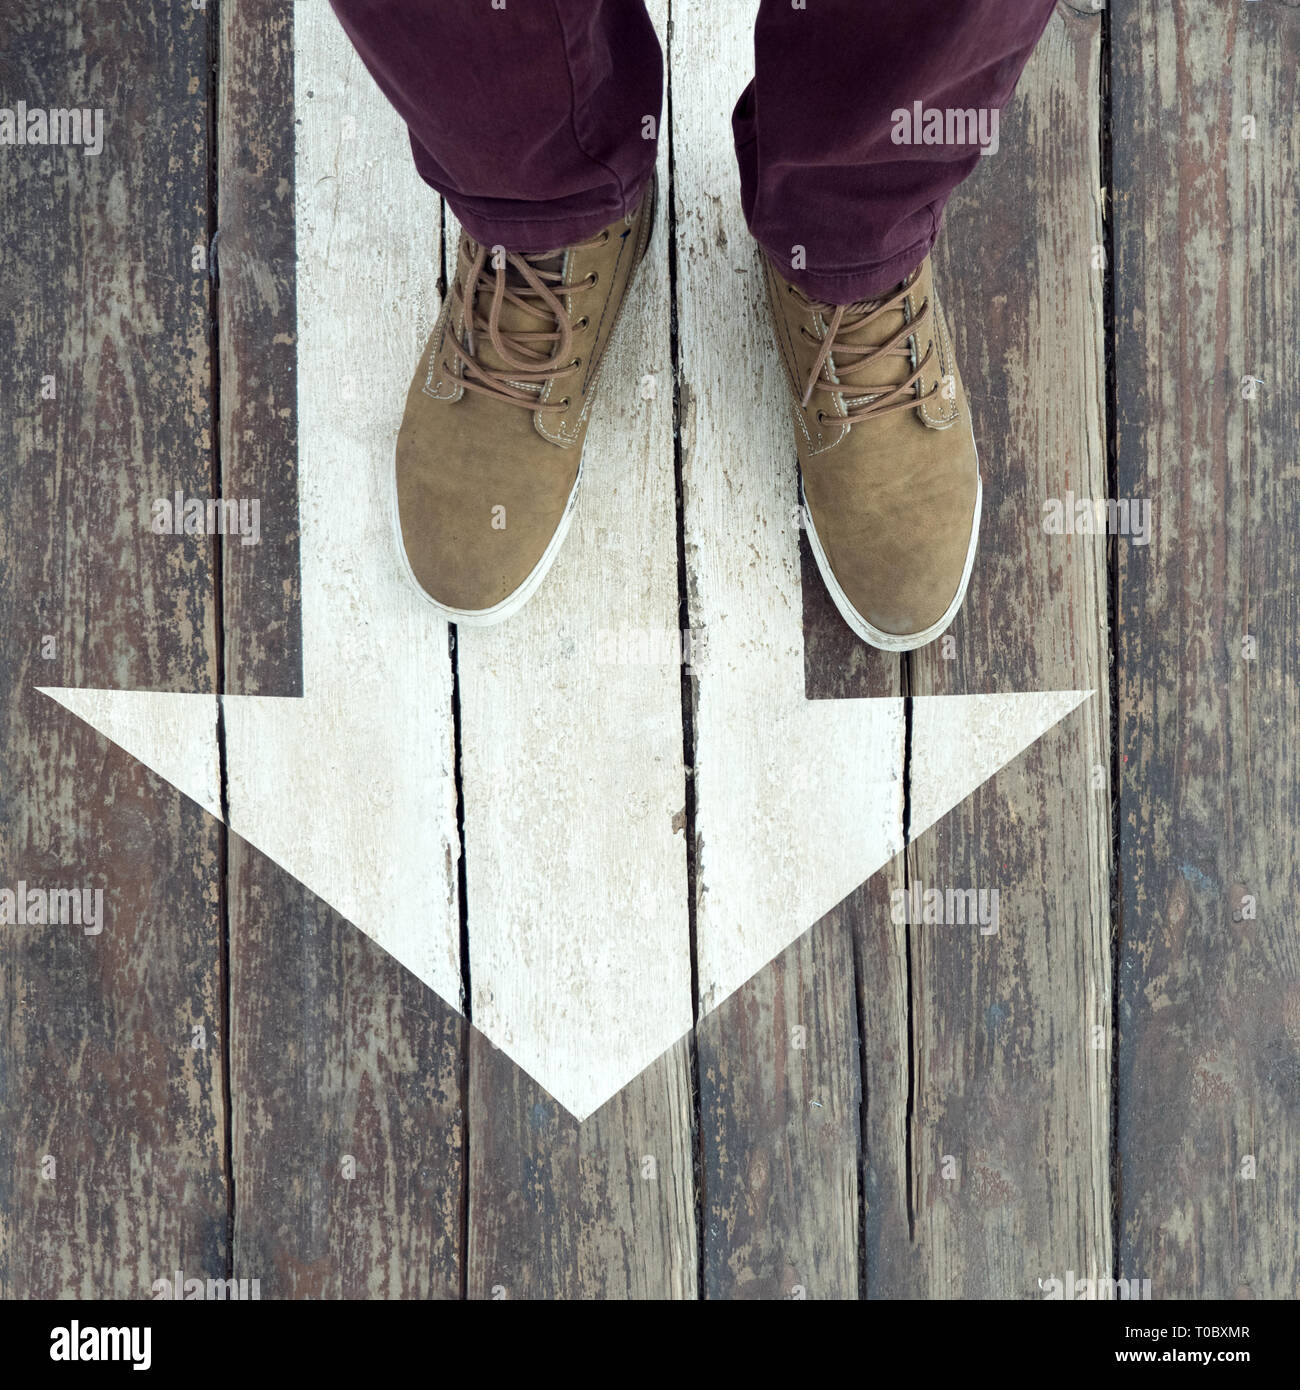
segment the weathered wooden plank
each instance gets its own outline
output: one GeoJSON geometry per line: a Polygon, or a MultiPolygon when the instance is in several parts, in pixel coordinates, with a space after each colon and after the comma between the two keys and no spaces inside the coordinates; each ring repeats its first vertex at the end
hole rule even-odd
{"type": "Polygon", "coordinates": [[[1045,534],[1043,503],[1072,489],[1078,496],[1106,497],[1102,270],[1093,260],[1101,235],[1099,136],[1100,19],[1058,9],[1002,122],[1002,148],[964,185],[950,205],[936,269],[972,405],[985,485],[981,544],[967,600],[947,643],[935,644],[909,657],[909,687],[914,696],[1014,689],[1093,689],[1097,696],[911,846],[908,856],[910,885],[998,892],[998,930],[913,923],[906,928],[912,1016],[911,1206],[918,1260],[883,1262],[868,1275],[874,1291],[887,1296],[1040,1297],[1039,1281],[1072,1270],[1082,1279],[1110,1273],[1109,1102],[1110,956],[1106,565],[1104,538],[1045,534]]]}
{"type": "MultiPolygon", "coordinates": [[[[584,453],[583,481],[572,531],[537,597],[506,624],[457,633],[473,1022],[582,1119],[676,1042],[691,1026],[689,931],[687,918],[681,668],[672,645],[678,629],[666,197],[660,197],[651,245],[633,286],[601,376],[600,397],[584,453]]],[[[666,150],[661,150],[660,177],[666,189],[666,150]]],[[[447,254],[454,257],[456,228],[447,237],[447,254]]]]}
{"type": "Polygon", "coordinates": [[[0,886],[103,889],[102,931],[90,936],[73,926],[0,926],[0,1297],[146,1297],[159,1277],[224,1275],[227,1260],[218,832],[206,814],[34,690],[37,685],[213,689],[217,664],[213,548],[206,536],[153,534],[150,524],[153,499],[212,493],[208,276],[206,272],[209,18],[188,6],[83,5],[71,10],[17,2],[0,17],[0,86],[6,105],[98,111],[102,149],[86,145],[5,147],[0,166],[0,634],[0,886]]]}
{"type": "MultiPolygon", "coordinates": [[[[296,635],[298,457],[342,457],[355,476],[338,480],[358,527],[366,523],[363,499],[387,494],[396,426],[408,377],[432,319],[440,208],[411,172],[400,123],[372,86],[327,7],[238,0],[222,7],[221,163],[219,167],[223,486],[226,496],[262,499],[263,542],[254,548],[231,543],[223,576],[228,683],[238,693],[299,694],[303,685],[296,635]],[[295,257],[294,206],[311,208],[297,240],[304,262],[295,257]],[[376,342],[376,312],[392,331],[376,342]],[[267,111],[297,114],[268,123],[267,111]]],[[[262,1297],[448,1297],[461,1290],[464,1021],[418,978],[254,848],[231,836],[229,891],[236,1275],[260,1278],[262,1297]]],[[[420,691],[422,736],[451,745],[450,658],[420,691]]],[[[394,662],[391,699],[417,699],[394,662]]],[[[383,556],[394,540],[381,524],[370,540],[383,556]]],[[[310,819],[314,808],[295,804],[286,813],[310,819]]],[[[304,641],[315,632],[308,610],[304,641]]]]}
{"type": "Polygon", "coordinates": [[[702,1021],[698,1029],[702,1181],[704,1190],[704,1293],[712,1299],[855,1298],[859,1290],[859,1139],[862,1117],[850,908],[832,913],[702,1021]]]}
{"type": "MultiPolygon", "coordinates": [[[[909,1118],[910,1021],[906,927],[891,920],[892,894],[905,886],[905,860],[900,853],[824,918],[806,940],[774,963],[771,987],[782,992],[781,978],[794,951],[810,950],[809,973],[820,965],[823,980],[840,980],[841,935],[848,941],[855,991],[860,1103],[858,1151],[860,1225],[858,1259],[858,1294],[875,1297],[877,1281],[886,1290],[906,1285],[905,1272],[921,1253],[911,1242],[909,1118]]],[[[808,699],[897,698],[903,695],[904,658],[868,647],[843,621],[825,587],[804,534],[800,536],[800,568],[803,610],[805,693],[808,699]]],[[[764,1110],[766,1091],[749,1098],[746,1111],[764,1110]]],[[[843,1035],[829,1041],[841,1047],[848,1045],[843,1035]]],[[[770,1125],[755,1123],[755,1130],[773,1132],[770,1125]]]]}
{"type": "MultiPolygon", "coordinates": [[[[860,1227],[858,1238],[858,1294],[868,1298],[907,1286],[909,1270],[922,1256],[911,1240],[909,1123],[911,1042],[906,926],[891,921],[892,895],[905,886],[905,861],[900,853],[824,918],[797,950],[812,949],[814,962],[821,961],[823,980],[843,980],[841,937],[847,941],[855,992],[860,1102],[858,1152],[860,1227]]],[[[844,622],[826,591],[805,537],[801,535],[800,556],[805,648],[805,691],[808,699],[897,698],[903,694],[904,658],[868,647],[844,622]]],[[[773,966],[778,979],[787,966],[789,953],[773,966]]],[[[762,1102],[755,1096],[747,1108],[761,1110],[762,1102]]]]}
{"type": "MultiPolygon", "coordinates": [[[[470,1295],[520,1297],[690,1297],[697,1286],[689,1054],[681,1039],[691,1026],[681,674],[672,639],[679,626],[667,196],[667,140],[660,141],[657,224],[608,356],[584,456],[582,491],[572,532],[544,586],[524,611],[496,630],[458,632],[470,965],[475,1031],[470,1056],[470,1295]],[[527,1071],[535,1057],[558,1082],[544,1090],[491,1046],[490,1038],[509,1043],[527,1071]],[[548,1088],[583,1120],[580,1127],[557,1106],[548,1088]]],[[[666,29],[666,0],[648,6],[661,38],[666,29]]],[[[459,231],[448,222],[449,270],[459,231]]]]}
{"type": "Polygon", "coordinates": [[[456,1298],[461,1290],[464,1130],[462,1068],[465,1022],[421,981],[262,855],[231,837],[231,1009],[236,1276],[259,1279],[262,1298],[456,1298]]]}
{"type": "Polygon", "coordinates": [[[275,0],[227,0],[220,12],[217,199],[218,237],[212,260],[219,287],[220,397],[219,454],[224,497],[258,500],[261,537],[254,546],[230,537],[221,546],[225,690],[232,693],[295,696],[302,694],[300,536],[298,523],[296,255],[294,205],[293,45],[294,7],[275,0]]]}
{"type": "Polygon", "coordinates": [[[468,1297],[499,1299],[693,1299],[697,1285],[694,1172],[690,1144],[692,1117],[689,1045],[684,1039],[581,1124],[503,1054],[471,1029],[470,1094],[468,1297]]]}
{"type": "MultiPolygon", "coordinates": [[[[793,438],[754,246],[743,220],[728,121],[730,107],[752,63],[754,5],[675,4],[672,53],[684,518],[691,624],[707,634],[695,704],[697,901],[703,910],[722,870],[743,875],[748,866],[710,859],[710,845],[736,843],[723,824],[745,818],[771,837],[774,854],[799,856],[797,826],[773,826],[771,807],[730,803],[724,770],[736,760],[761,760],[797,726],[806,678],[799,623],[797,495],[793,438]],[[797,682],[792,692],[773,690],[768,704],[750,705],[736,675],[757,651],[797,682]]],[[[698,1030],[704,1213],[704,1294],[714,1298],[855,1297],[859,1286],[857,1164],[861,1113],[851,939],[839,913],[792,945],[745,984],[728,973],[745,937],[702,911],[698,930],[702,1018],[698,1030]]],[[[799,912],[792,898],[779,906],[754,885],[751,907],[787,921],[799,912]]],[[[800,870],[765,890],[774,896],[792,892],[800,870]]],[[[785,749],[796,763],[807,749],[785,749]]]]}
{"type": "Polygon", "coordinates": [[[837,910],[853,938],[863,1094],[861,1125],[860,1173],[862,1216],[861,1293],[868,1298],[889,1298],[918,1285],[916,1270],[927,1256],[913,1241],[911,1094],[913,1053],[910,961],[906,925],[892,921],[893,895],[907,886],[904,855],[899,855],[837,910]]]}
{"type": "MultiPolygon", "coordinates": [[[[701,1127],[707,1196],[706,1287],[713,1297],[869,1296],[871,1267],[910,1258],[907,1204],[908,1017],[902,930],[889,922],[890,893],[904,882],[901,854],[849,896],[748,984],[701,1021],[698,1032],[703,1113],[701,1127]],[[857,1150],[858,1188],[849,1186],[847,1158],[857,1150]],[[791,1233],[807,1225],[814,1238],[791,1241],[791,1233]],[[830,1193],[828,1220],[815,1213],[830,1193]],[[833,1244],[821,1244],[834,1221],[833,1244]]],[[[902,659],[863,644],[839,617],[801,534],[800,563],[803,617],[805,694],[813,699],[894,698],[901,696],[902,659]]],[[[796,465],[792,438],[787,449],[792,470],[796,465]]]]}
{"type": "Polygon", "coordinates": [[[1150,1279],[1154,1297],[1294,1297],[1300,1275],[1296,1198],[1300,1177],[1300,996],[1294,914],[1300,880],[1295,828],[1300,817],[1295,756],[1300,500],[1296,488],[1300,409],[1294,350],[1300,305],[1300,215],[1295,188],[1300,139],[1300,14],[1288,4],[1172,5],[1117,10],[1113,22],[1118,494],[1151,500],[1154,536],[1149,547],[1119,546],[1119,691],[1121,886],[1119,1157],[1122,1189],[1121,1270],[1150,1279]]]}

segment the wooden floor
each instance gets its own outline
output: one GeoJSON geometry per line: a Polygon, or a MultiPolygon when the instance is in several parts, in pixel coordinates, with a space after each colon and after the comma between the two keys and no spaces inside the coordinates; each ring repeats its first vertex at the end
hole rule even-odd
{"type": "MultiPolygon", "coordinates": [[[[604,382],[574,538],[521,625],[482,640],[412,625],[391,659],[421,681],[410,775],[426,805],[397,800],[398,834],[420,832],[453,949],[410,970],[279,864],[37,687],[298,697],[358,652],[324,650],[315,549],[327,512],[302,441],[336,437],[362,499],[379,486],[407,380],[434,313],[456,227],[408,169],[397,130],[321,0],[78,6],[76,23],[31,0],[13,0],[0,20],[0,102],[104,108],[104,152],[0,149],[0,882],[103,888],[111,929],[0,925],[0,1296],[138,1297],[171,1274],[259,1279],[262,1298],[1040,1298],[1050,1279],[1149,1279],[1153,1298],[1294,1297],[1300,1284],[1300,944],[1297,939],[1300,532],[1300,12],[1282,2],[1061,4],[1002,123],[1001,146],[951,202],[937,265],[975,415],[985,482],[982,546],[953,644],[894,659],[861,646],[836,617],[793,520],[794,460],[728,141],[728,108],[747,76],[752,0],[652,0],[672,79],[657,240],[604,382]],[[664,663],[592,671],[589,633],[563,627],[575,595],[592,589],[610,624],[707,633],[716,661],[798,653],[808,702],[906,697],[902,823],[925,824],[928,696],[1045,691],[1096,692],[733,992],[716,914],[734,866],[723,860],[737,712],[707,676],[664,663]],[[632,921],[650,953],[689,938],[688,970],[635,982],[685,1010],[685,1035],[581,1123],[493,1038],[566,1004],[485,988],[518,943],[490,929],[540,896],[608,892],[612,931],[632,921]],[[261,499],[263,541],[159,545],[140,517],[176,492],[261,499]],[[998,889],[1000,932],[893,922],[891,893],[905,885],[998,889]],[[1151,537],[1047,534],[1043,505],[1068,496],[1150,502],[1151,537]],[[488,794],[506,776],[539,817],[557,795],[588,833],[535,861],[488,794]],[[609,736],[615,708],[671,750],[651,766],[607,757],[598,779],[557,790],[554,770],[609,736]],[[601,807],[645,792],[646,834],[611,842],[601,807]],[[308,359],[323,326],[357,352],[308,359]]],[[[294,832],[328,836],[333,749],[263,772],[294,786],[294,832]]],[[[258,778],[239,770],[234,722],[217,726],[209,805],[234,825],[258,778]]],[[[382,535],[359,546],[355,586],[391,582],[382,535]]],[[[618,1014],[615,982],[573,1007],[618,1014]]],[[[765,888],[779,908],[787,879],[779,861],[765,888]]]]}

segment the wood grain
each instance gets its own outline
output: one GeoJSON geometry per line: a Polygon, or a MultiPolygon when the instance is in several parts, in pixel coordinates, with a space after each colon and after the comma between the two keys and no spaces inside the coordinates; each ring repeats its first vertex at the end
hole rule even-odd
{"type": "MultiPolygon", "coordinates": [[[[223,588],[228,684],[241,693],[300,694],[303,665],[297,615],[299,399],[309,426],[318,428],[321,398],[340,402],[346,422],[329,433],[372,438],[373,448],[350,451],[356,500],[387,482],[397,413],[433,311],[439,203],[409,173],[399,124],[374,91],[328,9],[239,0],[222,5],[221,202],[222,484],[227,495],[263,499],[263,544],[228,546],[223,588]],[[311,168],[328,170],[302,240],[306,263],[296,261],[294,221],[297,187],[294,131],[311,168]],[[325,361],[299,352],[299,295],[304,296],[318,334],[327,323],[335,354],[325,361]],[[389,163],[359,158],[358,111],[389,163]],[[295,107],[295,41],[298,61],[308,66],[309,112],[295,107]],[[393,328],[376,350],[376,322],[393,328]],[[391,209],[381,232],[376,207],[391,209]]],[[[229,886],[236,1276],[261,1279],[262,1298],[454,1298],[462,1288],[464,1020],[384,950],[238,836],[231,837],[229,886]]],[[[442,648],[442,691],[434,679],[419,692],[428,739],[451,745],[450,658],[442,648]]],[[[318,463],[330,442],[316,432],[300,441],[318,463]]],[[[311,819],[313,807],[295,805],[293,814],[311,819]]],[[[403,695],[395,665],[394,699],[403,695]]]]}
{"type": "MultiPolygon", "coordinates": [[[[766,759],[794,722],[780,690],[768,704],[739,709],[729,689],[751,643],[775,653],[802,644],[796,613],[785,612],[786,593],[799,603],[794,446],[754,246],[743,221],[728,122],[732,103],[752,66],[754,6],[674,5],[671,54],[678,303],[681,349],[683,519],[691,625],[705,630],[707,656],[695,694],[696,838],[702,1016],[698,1029],[703,1214],[703,1292],[710,1298],[854,1298],[858,1288],[858,1143],[861,1104],[851,938],[838,917],[805,934],[728,998],[727,960],[742,943],[704,913],[719,891],[717,844],[734,845],[727,822],[746,821],[763,831],[770,809],[732,803],[722,787],[735,760],[766,759]]],[[[766,825],[770,838],[747,848],[752,855],[799,853],[785,844],[789,827],[766,825]]],[[[786,915],[796,910],[779,878],[768,887],[786,915]]],[[[797,680],[806,674],[801,652],[790,665],[797,680]]],[[[760,864],[747,861],[730,872],[755,873],[760,864]]]]}
{"type": "Polygon", "coordinates": [[[919,839],[908,850],[909,882],[926,887],[998,890],[1000,925],[995,935],[957,926],[908,926],[913,1031],[912,1200],[917,1259],[873,1270],[879,1294],[932,1297],[1041,1297],[1039,1279],[1104,1276],[1111,1271],[1109,1166],[1110,970],[1106,581],[1104,537],[1045,535],[1042,504],[1070,489],[1080,496],[1107,496],[1101,271],[1092,254],[1102,240],[1099,189],[1100,20],[1057,10],[1002,121],[1002,144],[950,203],[935,269],[974,415],[985,490],[981,542],[967,601],[952,630],[951,660],[936,643],[909,658],[909,690],[914,696],[1014,689],[1093,689],[1097,695],[919,839]]]}
{"type": "Polygon", "coordinates": [[[0,22],[0,91],[30,106],[102,108],[104,148],[6,146],[0,166],[0,626],[0,885],[104,889],[104,931],[89,937],[72,926],[0,926],[0,1297],[148,1297],[151,1283],[178,1270],[220,1277],[227,1262],[219,901],[220,839],[209,817],[33,689],[42,684],[213,690],[217,647],[212,545],[205,536],[158,536],[149,529],[151,502],[176,490],[207,497],[213,485],[207,266],[208,18],[187,6],[135,7],[87,2],[75,16],[28,2],[7,6],[0,22]]]}
{"type": "Polygon", "coordinates": [[[688,1044],[684,1039],[581,1125],[513,1062],[472,1029],[469,1190],[468,1297],[499,1300],[558,1299],[687,1299],[695,1297],[697,1277],[694,1172],[690,1142],[693,1115],[688,1044]]]}
{"type": "MultiPolygon", "coordinates": [[[[403,134],[323,5],[80,6],[76,23],[22,0],[0,18],[0,87],[6,101],[105,108],[105,150],[4,148],[0,182],[0,884],[104,888],[107,930],[0,926],[0,1298],[139,1296],[170,1274],[259,1278],[263,1298],[1038,1298],[1050,1276],[1150,1278],[1154,1297],[1291,1297],[1300,1276],[1300,965],[1289,911],[1297,895],[1297,526],[1300,15],[1292,3],[1059,8],[1002,123],[1002,147],[951,200],[936,264],[976,422],[985,486],[982,546],[953,642],[899,660],[863,648],[835,614],[797,529],[794,449],[753,250],[740,211],[727,116],[751,63],[754,5],[652,4],[671,62],[673,129],[661,146],[659,227],[607,366],[575,533],[542,592],[503,634],[460,634],[456,652],[465,805],[469,1007],[498,1036],[522,1007],[534,1032],[573,1050],[565,1076],[600,1072],[601,999],[560,1009],[528,964],[572,943],[564,914],[537,915],[537,883],[575,904],[595,873],[610,905],[582,930],[629,933],[669,961],[640,995],[641,1015],[696,1008],[702,1020],[582,1124],[421,980],[261,853],[37,692],[36,684],[303,696],[311,634],[335,631],[306,592],[322,572],[300,519],[298,455],[339,448],[330,478],[372,525],[407,380],[437,309],[436,279],[458,229],[412,174],[403,134]],[[763,759],[797,721],[783,702],[727,703],[751,649],[788,663],[806,703],[1086,687],[1096,695],[742,984],[728,972],[758,933],[729,934],[717,904],[750,874],[756,913],[794,902],[800,839],[722,795],[729,760],[763,759]],[[176,491],[261,500],[264,541],[255,547],[149,533],[149,503],[176,491]],[[682,607],[706,639],[683,714],[677,667],[603,665],[601,629],[675,630],[682,607]],[[890,893],[906,884],[999,890],[998,934],[893,922],[890,893]],[[1066,495],[1151,499],[1153,541],[1044,533],[1043,503],[1066,495]],[[636,740],[563,799],[557,789],[618,717],[636,740]],[[518,813],[557,826],[558,868],[500,819],[503,787],[518,791],[518,813]],[[748,820],[777,864],[719,865],[718,848],[748,820]],[[638,833],[603,813],[636,785],[638,833]],[[1108,306],[1102,213],[1108,197],[1116,244],[1108,306]],[[1115,325],[1108,478],[1106,309],[1115,325]],[[303,316],[330,350],[304,368],[303,316]]],[[[427,840],[444,893],[426,927],[445,991],[456,996],[453,657],[413,608],[400,610],[392,665],[425,673],[417,707],[437,812],[427,840]]],[[[388,589],[378,527],[341,605],[388,589]]],[[[247,757],[222,769],[236,797],[282,774],[247,757]]],[[[323,514],[309,479],[301,515],[323,514]]]]}
{"type": "Polygon", "coordinates": [[[698,1030],[704,1217],[703,1282],[706,1297],[717,1299],[840,1299],[857,1297],[859,1284],[859,1179],[857,1164],[862,1101],[856,1013],[853,1007],[854,961],[847,916],[837,912],[802,936],[773,963],[700,1022],[698,1030]]]}
{"type": "MultiPolygon", "coordinates": [[[[665,637],[678,629],[666,143],[659,148],[660,193],[654,232],[608,355],[583,459],[583,483],[573,530],[544,586],[526,610],[498,629],[458,632],[473,1033],[470,1057],[470,1294],[480,1297],[631,1297],[676,1298],[693,1295],[696,1283],[689,1052],[675,1041],[691,1024],[680,666],[634,641],[640,631],[665,637]],[[579,1127],[479,1032],[535,1036],[581,1093],[606,1066],[600,1043],[614,1031],[642,1039],[643,1073],[579,1127]]],[[[648,7],[662,39],[668,6],[659,0],[648,7]]],[[[457,229],[449,219],[446,256],[455,257],[457,229]]]]}
{"type": "Polygon", "coordinates": [[[300,536],[298,522],[297,333],[294,145],[297,122],[293,117],[294,9],[275,0],[226,0],[220,11],[220,80],[218,93],[217,200],[218,231],[215,264],[220,348],[220,459],[223,496],[258,499],[263,533],[257,546],[225,538],[221,550],[225,691],[247,695],[302,695],[300,536]]]}
{"type": "Polygon", "coordinates": [[[1300,1170],[1300,960],[1296,940],[1298,782],[1292,746],[1297,725],[1296,633],[1300,630],[1297,471],[1300,401],[1294,358],[1300,299],[1300,219],[1295,175],[1300,152],[1300,12],[1279,3],[1213,7],[1178,3],[1118,11],[1114,19],[1117,448],[1120,494],[1151,499],[1155,533],[1150,547],[1119,549],[1119,708],[1122,923],[1119,1106],[1123,1269],[1151,1280],[1154,1297],[1294,1297],[1300,1274],[1300,1238],[1295,1199],[1300,1170]],[[1260,379],[1255,400],[1242,398],[1246,377],[1260,379]]]}
{"type": "MultiPolygon", "coordinates": [[[[852,978],[855,1015],[835,1019],[837,1026],[826,1042],[843,1051],[851,1045],[846,1031],[852,1024],[857,1050],[855,1082],[859,1100],[857,1148],[859,1226],[844,1250],[857,1256],[856,1288],[844,1269],[841,1280],[848,1297],[878,1297],[914,1283],[921,1252],[912,1242],[910,1120],[912,1041],[907,926],[891,921],[892,894],[905,887],[905,857],[900,853],[826,916],[805,939],[773,965],[777,990],[795,951],[811,953],[803,973],[813,976],[819,989],[840,989],[852,978]]],[[[869,647],[844,622],[830,599],[804,535],[800,536],[800,560],[805,648],[805,692],[808,699],[897,698],[903,695],[904,658],[869,647]]]]}

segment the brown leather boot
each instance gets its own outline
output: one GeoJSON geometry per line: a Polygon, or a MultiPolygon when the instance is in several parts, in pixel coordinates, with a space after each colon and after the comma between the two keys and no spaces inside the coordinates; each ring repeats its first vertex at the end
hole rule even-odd
{"type": "Polygon", "coordinates": [[[516,612],[540,585],[569,528],[581,474],[581,455],[603,357],[633,275],[645,251],[653,222],[655,194],[652,181],[634,212],[583,242],[548,253],[523,254],[481,245],[462,233],[458,250],[457,273],[410,388],[396,451],[396,504],[400,547],[409,575],[428,599],[453,622],[485,625],[516,612]]]}
{"type": "Polygon", "coordinates": [[[935,296],[929,258],[900,286],[875,300],[835,307],[809,298],[780,275],[766,255],[762,257],[782,357],[792,392],[804,518],[811,548],[829,592],[845,621],[868,644],[889,651],[911,650],[931,642],[948,627],[963,601],[974,559],[981,506],[981,483],[971,422],[946,320],[935,296]]]}

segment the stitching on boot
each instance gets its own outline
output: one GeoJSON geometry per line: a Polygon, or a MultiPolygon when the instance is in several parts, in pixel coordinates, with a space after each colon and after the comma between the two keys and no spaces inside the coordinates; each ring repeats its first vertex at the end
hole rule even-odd
{"type": "Polygon", "coordinates": [[[435,368],[440,359],[447,332],[447,324],[450,317],[450,303],[442,317],[440,330],[436,335],[430,356],[426,381],[421,389],[423,393],[433,399],[455,401],[463,396],[463,386],[457,381],[453,382],[445,392],[433,389],[435,368]]]}
{"type": "MultiPolygon", "coordinates": [[[[946,318],[935,294],[932,281],[930,293],[936,324],[935,335],[939,350],[940,368],[940,382],[951,373],[955,381],[953,349],[947,332],[946,318]]],[[[937,416],[931,414],[928,399],[922,401],[919,414],[928,426],[938,429],[946,429],[956,422],[961,411],[955,394],[950,409],[945,405],[937,416]]]]}
{"type": "MultiPolygon", "coordinates": [[[[540,413],[534,413],[534,422],[537,432],[549,441],[558,445],[565,446],[573,441],[565,437],[562,430],[554,432],[548,427],[545,416],[540,413]]],[[[573,249],[566,249],[561,271],[562,282],[568,284],[570,277],[573,249]]],[[[548,381],[539,398],[540,402],[549,403],[557,382],[553,379],[548,381]]],[[[565,296],[564,310],[571,318],[572,296],[565,296]]]]}

